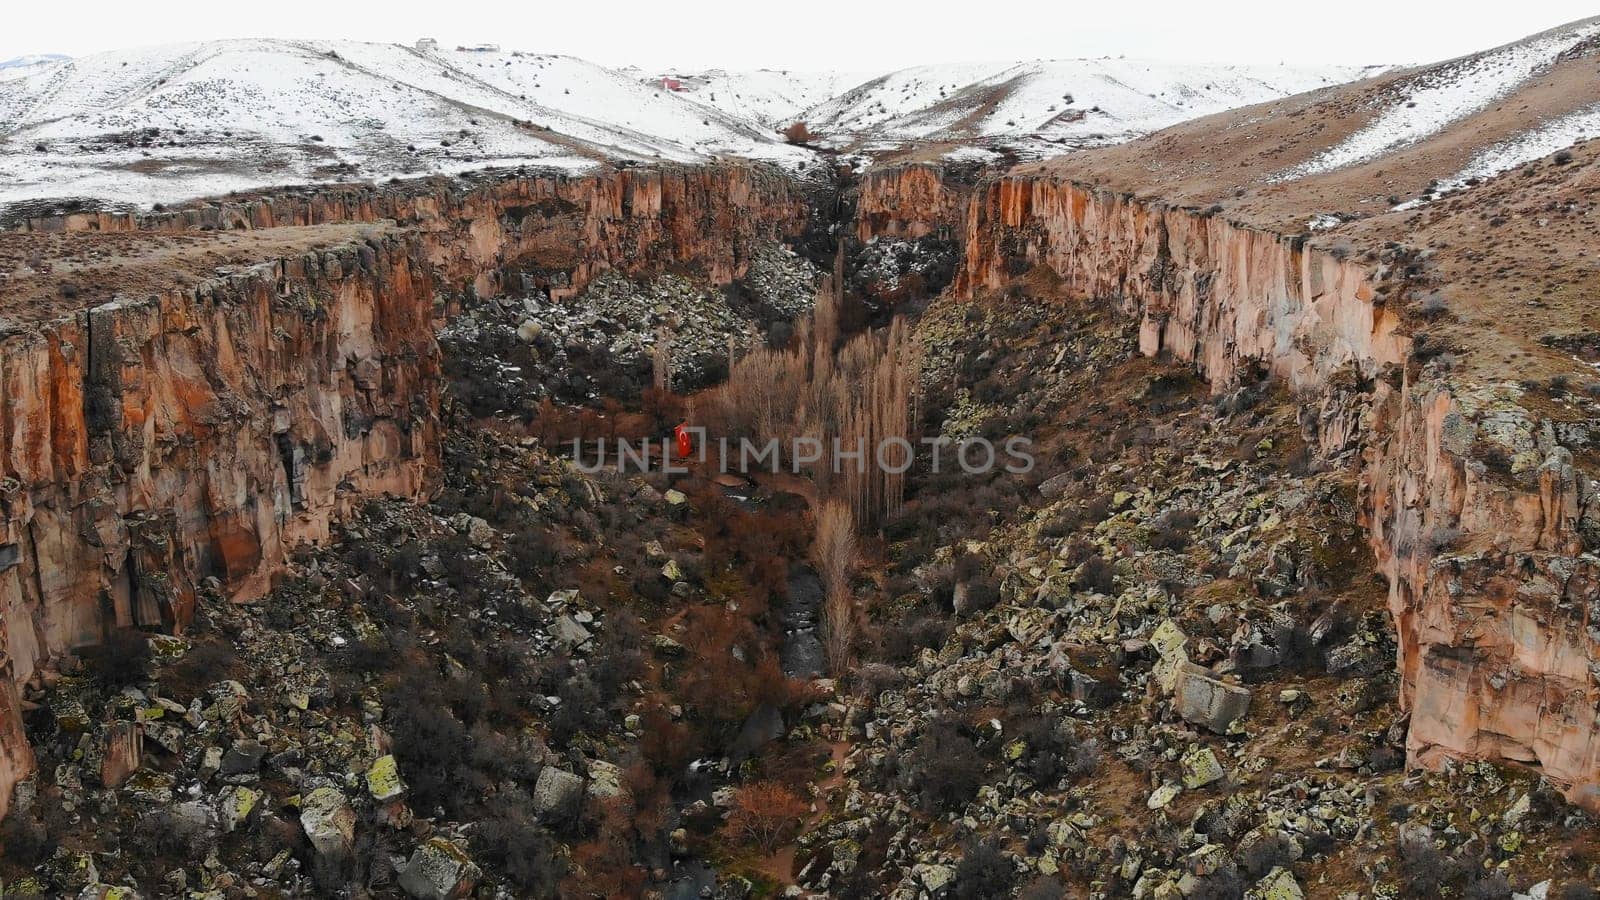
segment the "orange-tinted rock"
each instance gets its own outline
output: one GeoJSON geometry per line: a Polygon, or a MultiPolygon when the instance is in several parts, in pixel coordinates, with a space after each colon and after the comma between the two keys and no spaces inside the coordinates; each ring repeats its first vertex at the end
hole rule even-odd
{"type": "Polygon", "coordinates": [[[143,755],[143,733],[140,725],[132,721],[122,720],[110,724],[104,731],[101,751],[100,778],[103,787],[112,788],[120,786],[141,766],[143,755]]]}
{"type": "Polygon", "coordinates": [[[951,182],[946,172],[939,166],[925,164],[873,169],[864,175],[859,186],[856,207],[856,237],[863,242],[882,237],[912,239],[932,235],[954,237],[959,235],[965,220],[965,212],[972,193],[972,185],[951,182]]]}
{"type": "Polygon", "coordinates": [[[0,677],[0,812],[33,761],[21,728],[16,689],[49,655],[99,640],[114,625],[181,630],[192,615],[197,586],[211,577],[235,600],[259,598],[293,546],[328,540],[333,521],[365,497],[380,494],[423,495],[437,469],[440,360],[433,333],[446,299],[469,289],[488,297],[532,281],[562,296],[606,269],[688,268],[722,283],[742,274],[759,241],[800,232],[808,212],[792,181],[776,170],[757,166],[718,166],[457,182],[441,180],[382,188],[329,188],[202,204],[154,215],[80,215],[28,223],[33,230],[228,230],[393,219],[405,229],[230,270],[196,286],[115,300],[0,334],[0,677]]]}
{"type": "Polygon", "coordinates": [[[1140,349],[1190,361],[1220,389],[1264,367],[1302,395],[1310,434],[1329,455],[1360,450],[1362,515],[1378,565],[1390,582],[1390,605],[1398,635],[1402,706],[1411,713],[1408,745],[1412,761],[1429,766],[1456,755],[1535,764],[1579,803],[1600,810],[1600,650],[1588,613],[1600,596],[1600,563],[1583,551],[1600,533],[1599,491],[1578,471],[1554,424],[1516,403],[1516,385],[1462,385],[1418,366],[1394,316],[1374,300],[1390,288],[1377,267],[1217,217],[1044,176],[1001,178],[981,185],[967,209],[966,259],[956,287],[965,293],[994,288],[1038,265],[1051,269],[1071,292],[1114,304],[1140,321],[1140,349]],[[1469,450],[1483,436],[1510,442],[1512,473],[1491,473],[1469,450]]]}
{"type": "MultiPolygon", "coordinates": [[[[21,702],[16,683],[10,675],[11,661],[0,650],[0,818],[4,818],[9,809],[15,784],[33,770],[34,756],[21,725],[21,702]]],[[[4,638],[5,622],[0,618],[0,638],[4,638]]]]}

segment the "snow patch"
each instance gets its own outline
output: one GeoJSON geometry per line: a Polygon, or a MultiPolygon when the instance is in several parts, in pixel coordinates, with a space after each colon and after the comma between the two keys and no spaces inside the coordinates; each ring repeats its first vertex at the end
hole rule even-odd
{"type": "Polygon", "coordinates": [[[1588,21],[1529,40],[1428,69],[1390,88],[1387,106],[1371,122],[1335,146],[1273,179],[1280,182],[1313,175],[1372,160],[1390,151],[1420,141],[1485,108],[1549,66],[1574,45],[1600,33],[1600,21],[1588,21]]]}
{"type": "Polygon", "coordinates": [[[1489,179],[1587,140],[1600,138],[1600,104],[1595,104],[1520,133],[1482,150],[1456,176],[1438,183],[1431,192],[1392,207],[1393,212],[1414,209],[1480,181],[1489,179]]]}
{"type": "Polygon", "coordinates": [[[1600,103],[1559,118],[1481,151],[1451,182],[1458,188],[1470,179],[1486,179],[1572,146],[1577,143],[1600,136],[1600,103]]]}

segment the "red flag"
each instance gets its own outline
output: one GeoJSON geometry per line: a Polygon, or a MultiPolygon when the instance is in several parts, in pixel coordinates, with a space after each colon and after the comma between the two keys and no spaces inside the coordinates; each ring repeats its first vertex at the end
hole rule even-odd
{"type": "Polygon", "coordinates": [[[677,456],[686,458],[691,455],[693,449],[691,438],[687,424],[683,423],[675,427],[674,432],[676,440],[676,444],[677,456]]]}

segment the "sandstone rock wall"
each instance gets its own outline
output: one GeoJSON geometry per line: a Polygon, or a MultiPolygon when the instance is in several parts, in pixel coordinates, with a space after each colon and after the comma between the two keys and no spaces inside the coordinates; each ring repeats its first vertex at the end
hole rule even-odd
{"type": "Polygon", "coordinates": [[[808,214],[807,199],[798,181],[770,165],[729,163],[703,167],[671,166],[598,171],[587,175],[539,175],[477,176],[472,182],[435,178],[383,186],[330,186],[200,202],[156,213],[84,213],[31,219],[18,224],[18,230],[39,232],[241,230],[338,223],[391,221],[424,235],[430,260],[451,278],[473,283],[483,296],[514,285],[500,284],[509,269],[530,265],[558,276],[553,286],[557,293],[577,291],[600,271],[613,268],[633,272],[672,267],[692,267],[713,281],[726,282],[742,274],[757,242],[800,234],[808,214]]]}
{"type": "Polygon", "coordinates": [[[181,628],[191,614],[197,585],[209,578],[239,601],[260,596],[294,545],[327,540],[332,521],[367,495],[424,493],[437,464],[440,360],[433,334],[449,298],[469,289],[484,297],[535,282],[558,296],[576,291],[602,270],[688,269],[723,283],[741,274],[759,243],[800,232],[807,219],[806,203],[791,180],[766,167],[720,166],[610,172],[584,177],[510,178],[465,185],[441,181],[400,187],[287,192],[282,196],[212,203],[148,216],[78,216],[28,223],[35,230],[137,230],[246,229],[388,219],[404,226],[391,235],[260,264],[187,290],[115,301],[0,337],[0,677],[0,815],[31,764],[16,692],[52,654],[97,641],[112,627],[181,628]]]}
{"type": "Polygon", "coordinates": [[[867,242],[880,237],[914,239],[932,235],[958,237],[963,229],[967,206],[972,194],[972,185],[951,180],[942,167],[928,164],[871,169],[862,178],[857,192],[855,234],[860,241],[867,242]]]}
{"type": "MultiPolygon", "coordinates": [[[[179,628],[190,619],[197,584],[210,577],[241,600],[262,594],[290,547],[324,540],[339,510],[367,494],[421,492],[437,462],[438,355],[432,336],[433,280],[415,239],[381,239],[262,264],[189,290],[102,305],[0,341],[0,546],[12,548],[14,562],[0,574],[0,618],[6,622],[7,697],[51,654],[98,640],[112,627],[179,628]]],[[[6,798],[27,757],[0,760],[0,797],[6,798]]],[[[15,721],[0,698],[0,749],[16,745],[15,721]]]]}
{"type": "Polygon", "coordinates": [[[1571,447],[1588,444],[1586,428],[1545,421],[1518,403],[1516,385],[1465,386],[1412,358],[1412,343],[1381,298],[1395,289],[1382,263],[1361,263],[1194,210],[1173,208],[1051,178],[1006,177],[984,183],[966,209],[966,260],[956,288],[967,293],[995,287],[1038,266],[1048,267],[1075,293],[1113,302],[1141,322],[1141,349],[1191,361],[1220,390],[1265,368],[1301,393],[1307,406],[1306,423],[1328,455],[1358,452],[1362,473],[1362,512],[1376,558],[1390,585],[1390,604],[1399,638],[1403,706],[1411,715],[1408,745],[1414,762],[1434,766],[1453,756],[1511,760],[1535,765],[1587,807],[1600,809],[1600,691],[1596,687],[1598,650],[1589,612],[1600,593],[1600,560],[1585,552],[1600,534],[1593,482],[1574,466],[1571,447]],[[1475,453],[1487,442],[1510,462],[1509,471],[1494,471],[1475,453]]]}

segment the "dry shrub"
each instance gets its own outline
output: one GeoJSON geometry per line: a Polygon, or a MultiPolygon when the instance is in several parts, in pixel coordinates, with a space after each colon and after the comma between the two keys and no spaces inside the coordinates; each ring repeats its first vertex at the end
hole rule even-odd
{"type": "Polygon", "coordinates": [[[88,671],[107,689],[113,691],[142,682],[148,677],[151,655],[147,636],[133,628],[119,628],[110,632],[102,644],[83,648],[80,654],[88,671]]]}
{"type": "Polygon", "coordinates": [[[786,140],[789,144],[801,145],[810,142],[813,138],[806,123],[802,121],[797,121],[786,127],[783,133],[786,140]]]}
{"type": "Polygon", "coordinates": [[[753,844],[770,853],[786,843],[800,829],[803,817],[809,813],[809,806],[791,790],[774,782],[756,782],[741,787],[737,790],[725,829],[731,839],[741,843],[753,844]]]}
{"type": "Polygon", "coordinates": [[[930,723],[913,749],[903,762],[902,775],[906,782],[905,787],[916,794],[923,809],[928,812],[951,812],[961,809],[976,795],[985,775],[986,765],[973,742],[953,719],[939,719],[930,723]]]}

